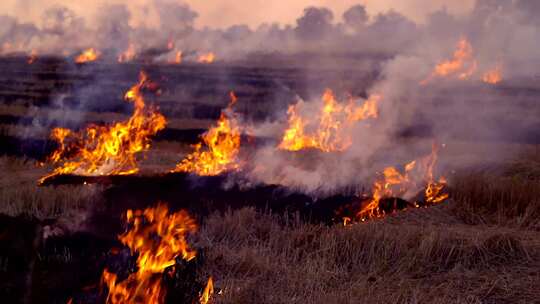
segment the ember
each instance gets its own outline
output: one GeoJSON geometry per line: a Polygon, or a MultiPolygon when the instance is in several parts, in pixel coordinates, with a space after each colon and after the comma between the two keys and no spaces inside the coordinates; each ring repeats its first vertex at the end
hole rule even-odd
{"type": "Polygon", "coordinates": [[[502,81],[502,68],[500,64],[499,64],[492,70],[488,71],[484,74],[482,78],[483,82],[490,84],[496,84],[502,81]]]}
{"type": "Polygon", "coordinates": [[[210,64],[214,62],[216,58],[215,54],[211,52],[208,53],[204,54],[203,54],[199,56],[197,61],[200,63],[210,64]]]}
{"type": "Polygon", "coordinates": [[[28,64],[32,64],[37,60],[38,56],[38,54],[36,50],[32,50],[28,58],[27,62],[28,64]]]}
{"type": "Polygon", "coordinates": [[[76,63],[85,63],[95,61],[101,56],[101,53],[95,49],[93,48],[89,48],[76,57],[75,60],[76,63]]]}
{"type": "Polygon", "coordinates": [[[173,63],[177,64],[181,64],[183,59],[183,55],[182,51],[178,51],[175,53],[175,57],[173,63]]]}

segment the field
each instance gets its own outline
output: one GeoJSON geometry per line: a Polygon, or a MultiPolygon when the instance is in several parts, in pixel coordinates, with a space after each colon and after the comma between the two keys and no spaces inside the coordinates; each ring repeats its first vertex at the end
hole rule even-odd
{"type": "MultiPolygon", "coordinates": [[[[303,211],[275,208],[266,201],[223,202],[209,193],[202,202],[187,193],[168,202],[173,210],[187,207],[199,223],[199,231],[189,241],[201,253],[196,275],[201,282],[212,275],[216,289],[214,303],[539,303],[540,262],[540,149],[534,130],[512,141],[462,138],[447,142],[446,161],[459,163],[448,176],[450,199],[435,207],[404,210],[382,218],[347,226],[338,221],[332,223],[310,219],[303,211]],[[183,206],[174,202],[192,199],[183,206]]],[[[3,174],[0,180],[0,297],[22,303],[66,303],[70,297],[77,303],[86,303],[82,290],[97,289],[103,263],[94,261],[92,254],[106,256],[112,246],[118,246],[116,235],[122,231],[120,220],[127,208],[146,207],[147,199],[136,202],[119,200],[130,192],[117,185],[67,185],[40,188],[36,181],[51,168],[38,165],[54,148],[47,135],[53,126],[82,127],[89,122],[104,123],[126,118],[130,110],[118,101],[142,67],[134,64],[111,70],[99,65],[70,70],[55,61],[28,66],[14,59],[2,59],[6,72],[0,83],[1,166],[3,174]],[[73,110],[65,111],[61,105],[69,105],[73,110]]],[[[152,66],[144,68],[161,80],[163,93],[155,101],[169,119],[168,129],[158,135],[141,171],[149,175],[171,169],[215,120],[228,101],[228,90],[234,90],[239,98],[239,111],[254,121],[261,121],[272,116],[277,108],[282,114],[295,95],[283,88],[292,88],[300,94],[307,94],[307,83],[320,82],[330,86],[336,74],[318,73],[321,79],[313,80],[306,71],[247,67],[185,67],[152,66]]],[[[345,88],[354,87],[354,94],[364,95],[365,87],[378,75],[352,70],[341,84],[345,88]]],[[[402,140],[426,143],[428,135],[406,134],[402,140]]],[[[532,100],[536,91],[524,90],[524,101],[532,100]]],[[[503,88],[508,95],[519,95],[518,89],[503,88]]],[[[501,125],[515,125],[512,117],[501,125]]]]}

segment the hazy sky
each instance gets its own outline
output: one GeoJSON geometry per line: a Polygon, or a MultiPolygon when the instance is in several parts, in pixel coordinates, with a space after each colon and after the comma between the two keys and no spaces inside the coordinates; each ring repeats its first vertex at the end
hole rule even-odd
{"type": "MultiPolygon", "coordinates": [[[[340,17],[344,10],[355,4],[364,4],[370,14],[393,9],[417,21],[422,21],[424,16],[428,13],[445,6],[453,13],[461,14],[469,11],[476,0],[330,0],[185,0],[199,15],[196,26],[223,27],[243,23],[255,27],[264,22],[275,22],[293,24],[306,6],[324,6],[333,10],[336,17],[340,17]]],[[[60,4],[72,8],[80,15],[91,18],[103,3],[124,3],[129,7],[135,19],[135,23],[142,22],[153,24],[155,17],[148,5],[155,0],[81,0],[77,1],[69,0],[0,0],[0,11],[5,14],[15,15],[24,20],[29,21],[37,20],[45,7],[55,4],[60,4]]]]}

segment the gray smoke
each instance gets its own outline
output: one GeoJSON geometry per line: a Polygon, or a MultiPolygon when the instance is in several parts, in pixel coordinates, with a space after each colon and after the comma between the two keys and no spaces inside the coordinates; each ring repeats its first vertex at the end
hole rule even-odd
{"type": "MultiPolygon", "coordinates": [[[[291,185],[311,191],[335,189],[358,183],[385,165],[407,162],[429,152],[432,139],[450,145],[457,141],[488,141],[527,140],[535,136],[528,131],[538,129],[538,114],[527,109],[537,98],[529,90],[517,90],[518,86],[529,89],[538,73],[540,60],[539,2],[529,0],[478,0],[470,14],[456,17],[444,9],[431,13],[424,24],[417,24],[394,10],[371,16],[363,5],[354,5],[339,17],[325,7],[307,7],[293,25],[264,24],[254,29],[241,24],[219,29],[193,27],[198,14],[185,4],[164,0],[152,2],[160,19],[158,28],[131,25],[129,10],[122,4],[104,6],[94,20],[83,20],[68,9],[56,6],[45,11],[41,24],[25,24],[10,16],[0,16],[0,46],[3,53],[20,51],[58,54],[65,51],[69,54],[88,47],[95,47],[108,51],[110,60],[114,60],[132,44],[146,58],[165,58],[177,49],[187,54],[186,60],[196,60],[197,54],[213,51],[219,61],[244,62],[273,56],[291,58],[285,65],[324,69],[368,71],[370,85],[337,80],[343,87],[333,87],[338,94],[352,93],[356,99],[381,93],[380,118],[368,124],[362,123],[352,130],[353,145],[347,151],[332,154],[314,153],[299,160],[290,154],[276,151],[274,144],[255,152],[253,164],[265,164],[266,168],[256,167],[247,174],[255,181],[291,185]],[[463,38],[470,42],[476,69],[465,81],[453,75],[435,78],[427,84],[420,84],[429,77],[438,63],[452,58],[458,41],[463,38]],[[482,83],[482,75],[498,66],[503,70],[503,84],[496,86],[482,83]],[[405,133],[422,134],[422,140],[412,141],[404,139],[405,133]]],[[[253,126],[255,132],[279,139],[286,126],[287,119],[284,115],[273,121],[253,126]]],[[[321,93],[327,83],[309,82],[309,96],[302,96],[308,106],[318,107],[321,93]]],[[[502,155],[504,151],[491,151],[490,156],[502,155]]],[[[284,108],[276,108],[275,112],[284,112],[284,108]]]]}
{"type": "MultiPolygon", "coordinates": [[[[380,94],[384,96],[380,106],[380,117],[370,125],[359,124],[353,133],[353,144],[347,151],[340,153],[304,153],[302,158],[279,152],[272,146],[260,150],[252,163],[268,164],[268,170],[260,166],[252,171],[252,178],[259,181],[281,183],[313,192],[329,192],[353,184],[357,185],[388,165],[402,164],[429,153],[431,141],[447,144],[449,150],[459,148],[460,153],[441,158],[440,170],[457,168],[497,160],[510,154],[497,143],[534,142],[538,137],[538,112],[529,110],[536,102],[534,83],[538,67],[540,35],[537,17],[540,6],[530,1],[501,1],[479,0],[469,16],[455,17],[443,9],[430,15],[425,25],[418,25],[393,12],[371,17],[366,16],[362,7],[355,7],[345,13],[343,25],[335,25],[331,40],[335,51],[355,43],[364,50],[393,55],[381,63],[379,80],[367,90],[368,94],[380,94]],[[472,45],[472,58],[476,63],[476,71],[463,81],[456,76],[435,78],[427,84],[420,84],[431,75],[436,64],[452,58],[458,42],[463,37],[472,45]],[[502,68],[503,84],[495,86],[482,82],[483,74],[497,66],[502,68]],[[426,133],[418,138],[401,137],[409,129],[412,135],[426,133]]],[[[329,31],[327,24],[331,16],[318,11],[304,15],[313,17],[314,31],[324,37],[329,31]]],[[[320,107],[319,96],[314,93],[309,103],[320,107]]],[[[286,117],[282,117],[281,133],[285,127],[286,117]]],[[[304,32],[305,39],[314,32],[304,32]]],[[[314,83],[314,90],[321,89],[314,83]]],[[[267,123],[260,128],[269,128],[267,123]]]]}

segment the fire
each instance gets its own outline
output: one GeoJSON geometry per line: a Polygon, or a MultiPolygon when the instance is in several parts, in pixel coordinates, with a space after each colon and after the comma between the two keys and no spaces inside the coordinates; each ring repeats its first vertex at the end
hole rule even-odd
{"type": "Polygon", "coordinates": [[[118,58],[118,62],[120,62],[120,63],[132,61],[135,57],[136,56],[136,52],[135,45],[133,44],[129,44],[129,46],[127,50],[119,55],[118,58]]]}
{"type": "Polygon", "coordinates": [[[464,80],[470,78],[477,68],[477,62],[473,56],[473,49],[469,41],[465,38],[461,38],[453,55],[453,59],[445,60],[436,65],[434,70],[429,77],[421,82],[422,85],[429,83],[433,79],[437,77],[444,77],[455,76],[459,79],[464,80]]]}
{"type": "MultiPolygon", "coordinates": [[[[127,210],[126,219],[130,229],[119,236],[119,240],[131,250],[132,254],[137,253],[137,271],[131,274],[124,280],[119,282],[115,274],[105,270],[102,275],[102,280],[108,289],[107,303],[112,304],[145,303],[153,304],[164,303],[166,291],[162,285],[161,278],[166,269],[175,265],[177,257],[187,261],[194,259],[196,255],[196,251],[190,247],[186,239],[187,235],[195,233],[198,228],[194,219],[185,211],[170,214],[166,205],[159,203],[156,207],[143,210],[127,210]]],[[[211,279],[201,298],[208,299],[213,286],[211,279]]]]}
{"type": "MultiPolygon", "coordinates": [[[[425,188],[424,192],[425,198],[425,205],[431,205],[439,203],[447,199],[449,195],[443,191],[446,185],[446,180],[443,176],[438,179],[434,178],[433,170],[438,158],[438,148],[434,144],[431,154],[425,158],[419,161],[412,161],[404,166],[403,172],[394,167],[388,167],[384,169],[380,178],[374,182],[372,193],[372,197],[369,201],[355,216],[362,221],[371,218],[383,217],[385,215],[384,211],[380,209],[380,201],[385,198],[400,197],[411,194],[411,191],[415,191],[423,185],[425,188]]],[[[343,222],[345,226],[352,220],[343,218],[343,222]]],[[[419,207],[418,202],[414,206],[419,207]]]]}
{"type": "Polygon", "coordinates": [[[36,50],[32,50],[28,58],[27,62],[28,64],[32,64],[36,61],[38,56],[37,56],[38,54],[36,50]]]}
{"type": "Polygon", "coordinates": [[[483,82],[490,84],[496,84],[502,81],[502,68],[500,64],[499,64],[492,70],[488,71],[484,74],[482,78],[483,82]]]}
{"type": "Polygon", "coordinates": [[[438,157],[438,148],[434,143],[432,150],[432,152],[425,162],[426,164],[426,180],[427,186],[425,192],[426,203],[433,204],[441,202],[448,198],[448,194],[443,192],[443,190],[447,183],[445,178],[441,176],[437,181],[434,177],[433,170],[437,161],[438,157]]]}
{"type": "Polygon", "coordinates": [[[382,97],[379,95],[373,95],[361,105],[356,105],[351,97],[347,105],[343,105],[338,102],[330,89],[327,89],[322,97],[323,104],[318,115],[314,118],[303,117],[299,112],[304,104],[301,100],[295,105],[288,106],[288,127],[285,131],[278,148],[291,151],[298,151],[304,149],[313,148],[321,150],[325,152],[340,151],[346,150],[352,143],[352,139],[350,136],[350,130],[355,123],[370,118],[375,118],[379,115],[377,106],[382,97]]]}
{"type": "Polygon", "coordinates": [[[394,197],[403,195],[411,185],[412,181],[409,175],[416,165],[416,160],[406,165],[402,174],[399,170],[394,167],[388,167],[383,170],[382,178],[374,182],[372,193],[372,198],[367,205],[363,207],[361,211],[357,215],[358,219],[364,220],[367,218],[379,217],[384,216],[384,212],[379,209],[379,204],[381,199],[387,197],[394,197]]]}
{"type": "Polygon", "coordinates": [[[212,277],[211,276],[208,280],[207,284],[202,293],[199,299],[200,304],[205,304],[209,303],[210,299],[214,292],[213,281],[212,277]]]}
{"type": "Polygon", "coordinates": [[[227,109],[222,112],[216,126],[209,129],[206,133],[202,135],[202,142],[194,146],[194,151],[190,154],[177,165],[173,172],[185,172],[194,173],[204,176],[209,176],[218,175],[226,171],[235,170],[239,168],[238,155],[240,150],[241,136],[241,132],[238,120],[235,114],[232,110],[232,106],[236,103],[237,98],[232,91],[230,94],[231,101],[227,109]]]}
{"type": "Polygon", "coordinates": [[[176,64],[181,64],[183,60],[183,55],[182,51],[176,51],[174,59],[170,62],[176,64]]]}
{"type": "Polygon", "coordinates": [[[40,183],[53,175],[74,173],[84,175],[109,175],[113,174],[124,175],[138,172],[136,154],[146,151],[150,148],[150,137],[166,127],[166,118],[151,107],[146,107],[141,90],[151,84],[145,73],[141,72],[139,82],[130,89],[125,95],[126,100],[133,103],[135,108],[133,113],[129,120],[106,126],[91,125],[81,132],[75,132],[62,128],[54,128],[50,137],[59,144],[58,149],[48,158],[51,163],[62,163],[51,174],[41,178],[40,183]]]}
{"type": "Polygon", "coordinates": [[[95,49],[93,48],[89,48],[76,57],[75,60],[76,63],[82,63],[91,62],[97,60],[101,55],[101,53],[95,49]]]}
{"type": "Polygon", "coordinates": [[[198,62],[201,63],[209,64],[214,62],[216,57],[214,53],[210,52],[209,53],[203,54],[198,57],[198,62]]]}

